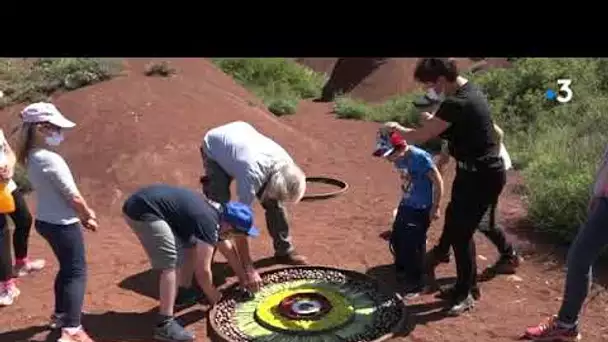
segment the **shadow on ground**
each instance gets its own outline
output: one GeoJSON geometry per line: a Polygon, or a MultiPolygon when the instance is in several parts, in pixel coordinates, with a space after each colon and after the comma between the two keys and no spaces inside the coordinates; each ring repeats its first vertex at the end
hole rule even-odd
{"type": "MultiPolygon", "coordinates": [[[[157,271],[151,269],[129,276],[119,283],[119,287],[124,289],[129,290],[144,296],[155,299],[159,299],[158,279],[159,275],[157,271]]],[[[219,287],[227,283],[228,278],[234,277],[234,273],[228,264],[224,262],[216,262],[212,264],[213,284],[218,287],[219,287]]],[[[275,261],[273,257],[257,260],[254,264],[257,269],[263,269],[274,265],[275,261]]],[[[196,281],[194,281],[196,287],[197,286],[196,281]]]]}
{"type": "MultiPolygon", "coordinates": [[[[404,329],[397,336],[404,337],[413,331],[416,325],[430,323],[448,317],[445,312],[445,302],[438,299],[433,302],[407,305],[408,314],[409,316],[408,323],[404,329]]],[[[378,280],[390,291],[397,293],[403,294],[403,286],[396,281],[393,264],[374,266],[368,270],[366,274],[378,280]]],[[[455,276],[436,279],[439,286],[446,286],[455,283],[455,276]]]]}
{"type": "MultiPolygon", "coordinates": [[[[111,311],[100,313],[87,313],[83,315],[82,322],[90,336],[98,342],[111,341],[147,342],[152,340],[152,332],[156,316],[157,309],[155,308],[146,312],[117,312],[111,311]]],[[[49,331],[47,335],[41,339],[34,339],[35,336],[49,330],[46,326],[33,326],[0,334],[0,341],[22,342],[31,341],[57,341],[60,336],[59,331],[49,331]]],[[[178,321],[185,326],[189,325],[204,319],[205,311],[196,309],[183,314],[177,317],[178,321]]]]}

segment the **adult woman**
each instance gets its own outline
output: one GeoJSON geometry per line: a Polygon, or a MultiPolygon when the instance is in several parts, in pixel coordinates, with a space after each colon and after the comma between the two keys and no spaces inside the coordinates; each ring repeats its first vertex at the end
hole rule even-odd
{"type": "Polygon", "coordinates": [[[579,331],[579,323],[580,313],[589,291],[592,279],[592,266],[608,244],[608,230],[605,225],[608,220],[608,146],[606,146],[602,161],[599,166],[588,206],[588,217],[586,223],[579,229],[578,233],[569,250],[567,260],[567,276],[560,310],[557,315],[551,317],[541,324],[527,328],[525,332],[526,338],[538,341],[577,341],[581,339],[579,331]]]}
{"type": "Polygon", "coordinates": [[[86,284],[86,273],[87,269],[82,224],[86,229],[97,230],[97,220],[95,215],[79,192],[69,167],[62,157],[48,148],[59,145],[63,139],[62,130],[74,127],[74,123],[65,118],[53,104],[40,102],[29,105],[21,112],[22,128],[21,142],[18,154],[19,161],[27,166],[27,174],[35,190],[37,202],[35,226],[39,234],[48,242],[59,262],[60,268],[54,282],[55,307],[50,326],[54,328],[62,328],[61,342],[93,342],[83,329],[80,322],[86,284]]]}
{"type": "MultiPolygon", "coordinates": [[[[30,231],[32,223],[32,217],[22,192],[12,178],[13,178],[16,163],[16,156],[9,144],[2,130],[0,130],[0,183],[5,194],[12,196],[14,203],[14,211],[7,214],[0,214],[0,249],[7,246],[3,240],[8,232],[7,216],[11,217],[15,227],[13,235],[13,248],[15,255],[15,263],[14,272],[19,276],[24,276],[31,272],[41,270],[45,264],[43,259],[32,260],[28,259],[28,243],[30,231]]],[[[7,306],[12,305],[15,299],[19,296],[20,292],[15,283],[13,276],[13,267],[11,259],[11,254],[9,250],[0,252],[0,306],[7,306]]]]}
{"type": "MultiPolygon", "coordinates": [[[[230,186],[232,179],[236,180],[239,201],[250,206],[257,196],[265,210],[266,226],[273,240],[275,257],[278,262],[290,264],[306,264],[306,258],[296,253],[290,237],[287,214],[282,202],[297,202],[303,197],[306,186],[305,175],[283,148],[271,139],[262,134],[246,122],[236,121],[212,129],[205,134],[201,148],[201,153],[206,173],[202,180],[204,193],[212,200],[223,204],[230,200],[230,186]]],[[[235,240],[251,282],[258,286],[261,280],[254,267],[250,256],[247,237],[240,237],[235,240]]]]}
{"type": "MultiPolygon", "coordinates": [[[[470,292],[477,287],[476,273],[475,247],[472,237],[484,214],[492,203],[496,201],[506,181],[506,175],[502,159],[499,155],[499,143],[493,132],[493,124],[488,103],[482,93],[466,79],[459,75],[454,60],[435,58],[424,58],[419,61],[415,69],[414,78],[428,88],[432,89],[444,99],[436,113],[429,120],[424,120],[421,127],[417,129],[406,128],[395,122],[387,122],[380,130],[401,132],[405,139],[415,144],[420,144],[440,136],[450,142],[450,153],[457,161],[457,171],[452,187],[451,199],[445,214],[444,231],[454,251],[457,268],[457,281],[455,286],[444,294],[449,303],[448,315],[458,315],[474,306],[474,300],[470,292]]],[[[448,251],[435,247],[429,255],[445,255],[448,251]]]]}

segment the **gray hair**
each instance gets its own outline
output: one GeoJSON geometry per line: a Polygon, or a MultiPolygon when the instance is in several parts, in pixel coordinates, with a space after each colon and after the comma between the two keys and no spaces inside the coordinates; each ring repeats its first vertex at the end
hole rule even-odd
{"type": "Polygon", "coordinates": [[[306,177],[303,171],[293,162],[290,162],[280,165],[270,178],[262,196],[262,200],[269,199],[274,199],[280,202],[289,202],[298,203],[304,195],[306,190],[306,177]]]}

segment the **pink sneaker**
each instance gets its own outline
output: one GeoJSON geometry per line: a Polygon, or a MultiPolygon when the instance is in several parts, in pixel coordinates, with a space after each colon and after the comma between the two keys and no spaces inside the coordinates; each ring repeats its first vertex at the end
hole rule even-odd
{"type": "Polygon", "coordinates": [[[14,267],[14,272],[19,277],[23,277],[35,272],[42,270],[45,266],[45,259],[37,259],[31,260],[27,259],[19,260],[17,261],[14,267]]]}
{"type": "Polygon", "coordinates": [[[20,291],[15,284],[13,280],[0,284],[0,307],[5,306],[11,306],[20,294],[20,291]]]}
{"type": "Polygon", "coordinates": [[[561,325],[556,316],[552,316],[547,320],[539,325],[527,328],[524,335],[525,338],[535,341],[551,341],[570,342],[579,341],[581,338],[576,325],[572,327],[565,327],[561,325]]]}

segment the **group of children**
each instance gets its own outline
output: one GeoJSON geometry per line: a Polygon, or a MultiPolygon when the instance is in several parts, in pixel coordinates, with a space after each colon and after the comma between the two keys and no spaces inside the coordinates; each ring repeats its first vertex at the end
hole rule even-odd
{"type": "MultiPolygon", "coordinates": [[[[400,178],[402,193],[399,204],[393,213],[394,219],[389,241],[394,258],[394,263],[397,279],[404,284],[406,296],[411,298],[426,290],[435,290],[434,268],[440,263],[449,263],[449,254],[438,260],[432,260],[426,254],[427,232],[432,221],[440,217],[439,205],[444,193],[444,183],[442,175],[450,158],[448,142],[443,139],[441,151],[436,158],[422,148],[409,144],[397,131],[389,134],[378,133],[376,148],[373,155],[377,157],[383,157],[393,164],[400,178]]],[[[485,274],[513,274],[519,265],[520,259],[512,244],[508,242],[503,231],[498,226],[496,220],[497,203],[493,203],[486,214],[482,223],[478,229],[486,235],[499,251],[500,257],[497,262],[486,270],[485,274]]],[[[413,103],[421,112],[420,120],[427,120],[430,113],[435,112],[441,103],[441,98],[431,91],[413,103]]],[[[494,133],[500,142],[500,155],[507,170],[513,166],[504,143],[504,132],[494,124],[494,133]]],[[[449,242],[443,233],[438,244],[449,251],[449,242]]]]}

